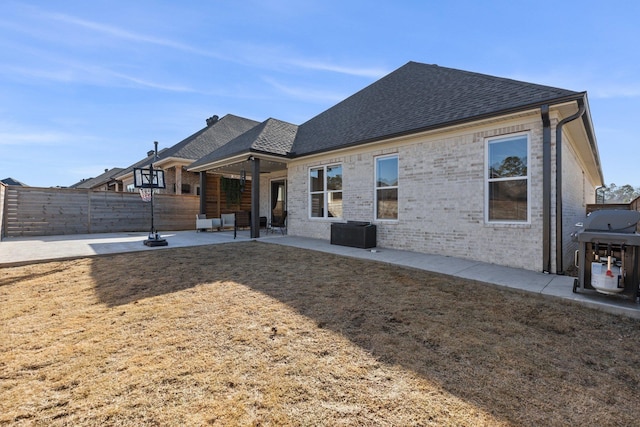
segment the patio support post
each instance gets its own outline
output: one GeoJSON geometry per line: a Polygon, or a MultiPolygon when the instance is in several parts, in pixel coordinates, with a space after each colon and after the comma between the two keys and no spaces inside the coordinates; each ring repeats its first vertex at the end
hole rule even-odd
{"type": "Polygon", "coordinates": [[[200,192],[200,204],[199,213],[202,214],[206,214],[206,172],[202,170],[199,174],[200,192]]]}
{"type": "Polygon", "coordinates": [[[260,212],[259,208],[260,202],[260,159],[256,158],[252,156],[252,169],[251,173],[252,177],[251,194],[251,238],[260,238],[260,212]]]}

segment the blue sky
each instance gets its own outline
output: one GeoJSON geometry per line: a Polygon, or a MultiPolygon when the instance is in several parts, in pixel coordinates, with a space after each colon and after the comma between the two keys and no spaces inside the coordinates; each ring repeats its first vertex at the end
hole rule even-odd
{"type": "Polygon", "coordinates": [[[20,1],[0,1],[0,178],[12,177],[32,186],[68,186],[84,178],[97,176],[107,168],[127,167],[144,157],[157,139],[160,148],[169,147],[205,126],[205,118],[229,113],[261,121],[272,117],[298,125],[411,60],[580,91],[587,90],[606,183],[640,185],[640,144],[635,127],[640,118],[640,2],[540,1],[351,1],[347,0],[297,1],[164,1],[132,0],[20,1]]]}

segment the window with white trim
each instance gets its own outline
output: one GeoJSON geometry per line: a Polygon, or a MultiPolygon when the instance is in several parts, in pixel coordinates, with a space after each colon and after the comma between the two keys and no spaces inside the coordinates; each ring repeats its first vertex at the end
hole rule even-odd
{"type": "Polygon", "coordinates": [[[343,213],[342,192],[342,165],[338,164],[312,168],[309,169],[310,218],[342,218],[343,213]]]}
{"type": "Polygon", "coordinates": [[[522,134],[503,138],[489,139],[486,144],[486,217],[488,222],[529,222],[529,170],[528,166],[529,148],[529,139],[527,134],[522,134]]]}
{"type": "Polygon", "coordinates": [[[376,220],[398,220],[398,178],[399,174],[398,163],[398,155],[375,158],[375,216],[376,220]]]}

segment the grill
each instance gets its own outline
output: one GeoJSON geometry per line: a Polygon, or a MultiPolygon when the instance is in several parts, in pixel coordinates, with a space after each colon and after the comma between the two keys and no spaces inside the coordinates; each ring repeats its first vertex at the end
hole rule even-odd
{"type": "Polygon", "coordinates": [[[579,242],[579,248],[576,252],[575,259],[579,272],[578,277],[574,282],[573,292],[590,292],[627,298],[639,303],[640,275],[640,234],[636,233],[637,225],[640,220],[640,212],[631,210],[601,210],[592,212],[581,225],[581,229],[574,233],[574,238],[579,242]]]}

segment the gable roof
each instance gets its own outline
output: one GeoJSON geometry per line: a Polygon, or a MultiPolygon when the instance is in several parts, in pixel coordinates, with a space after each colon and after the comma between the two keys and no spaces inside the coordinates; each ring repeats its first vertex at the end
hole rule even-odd
{"type": "MultiPolygon", "coordinates": [[[[133,174],[134,168],[142,168],[148,166],[153,160],[155,156],[154,152],[143,159],[124,169],[114,177],[117,179],[121,178],[128,174],[133,174]]],[[[164,148],[158,151],[158,157],[168,149],[169,148],[164,148]]]]}
{"type": "Polygon", "coordinates": [[[202,129],[162,152],[161,156],[159,155],[158,161],[161,165],[163,159],[176,158],[192,161],[199,159],[205,156],[240,135],[257,125],[260,122],[230,114],[226,114],[223,118],[218,120],[216,116],[207,120],[208,126],[202,129]]]}
{"type": "Polygon", "coordinates": [[[230,141],[226,144],[193,163],[189,167],[190,170],[224,159],[243,154],[256,153],[263,153],[283,157],[287,156],[292,146],[298,126],[273,118],[269,118],[246,132],[230,141]]]}
{"type": "Polygon", "coordinates": [[[584,93],[465,71],[414,62],[410,62],[299,126],[292,152],[294,157],[341,148],[432,129],[444,127],[506,113],[528,109],[547,103],[575,99],[584,93]]]}
{"type": "Polygon", "coordinates": [[[113,180],[115,176],[119,175],[124,169],[122,168],[113,168],[107,170],[102,174],[94,178],[83,179],[83,180],[68,187],[70,188],[89,189],[108,183],[113,180]]]}
{"type": "MultiPolygon", "coordinates": [[[[212,120],[216,117],[207,120],[207,127],[203,128],[171,147],[162,149],[158,151],[158,158],[154,164],[159,162],[162,168],[162,159],[179,158],[191,161],[202,157],[258,124],[259,122],[230,114],[226,114],[222,119],[216,120],[212,120]]],[[[141,168],[148,167],[150,163],[154,160],[154,154],[152,154],[123,170],[116,178],[122,178],[132,173],[135,168],[141,168]]]]}
{"type": "Polygon", "coordinates": [[[27,185],[13,178],[9,177],[1,180],[0,181],[0,182],[8,186],[27,186],[27,185]]]}

